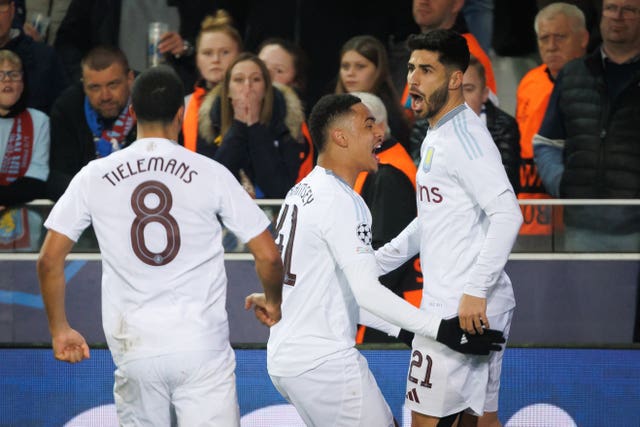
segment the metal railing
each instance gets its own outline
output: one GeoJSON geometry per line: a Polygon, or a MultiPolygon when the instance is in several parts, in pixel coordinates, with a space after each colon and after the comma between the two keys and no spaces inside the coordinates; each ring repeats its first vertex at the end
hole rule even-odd
{"type": "MultiPolygon", "coordinates": [[[[537,229],[526,231],[524,226],[514,246],[511,259],[640,259],[640,199],[525,199],[519,200],[526,222],[538,214],[543,224],[537,229]],[[587,216],[591,218],[592,226],[587,228],[573,225],[568,220],[572,217],[581,220],[587,216]]],[[[37,200],[25,205],[0,212],[0,259],[34,259],[47,232],[43,224],[53,204],[50,200],[37,200]]],[[[78,255],[84,259],[93,258],[99,259],[99,250],[93,230],[89,228],[83,234],[72,250],[71,259],[78,255]]],[[[223,241],[227,260],[241,260],[251,258],[243,244],[228,230],[224,229],[223,241]]],[[[283,199],[262,199],[256,201],[274,224],[283,199]]]]}

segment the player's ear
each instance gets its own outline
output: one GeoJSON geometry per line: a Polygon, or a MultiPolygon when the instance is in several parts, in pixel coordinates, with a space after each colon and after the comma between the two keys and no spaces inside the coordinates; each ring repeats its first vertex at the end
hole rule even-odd
{"type": "Polygon", "coordinates": [[[137,123],[137,117],[132,104],[129,104],[129,112],[135,123],[136,121],[137,123]]]}
{"type": "Polygon", "coordinates": [[[343,129],[339,128],[333,128],[330,133],[332,141],[338,145],[339,146],[344,148],[348,145],[347,142],[347,138],[345,133],[343,129]]]}
{"type": "Polygon", "coordinates": [[[179,128],[182,128],[182,124],[184,119],[185,109],[184,105],[178,109],[178,110],[175,116],[174,117],[174,121],[177,120],[177,125],[178,123],[179,128]]]}
{"type": "Polygon", "coordinates": [[[459,70],[455,70],[451,75],[449,79],[448,89],[451,90],[459,90],[463,83],[463,72],[459,70]]]}

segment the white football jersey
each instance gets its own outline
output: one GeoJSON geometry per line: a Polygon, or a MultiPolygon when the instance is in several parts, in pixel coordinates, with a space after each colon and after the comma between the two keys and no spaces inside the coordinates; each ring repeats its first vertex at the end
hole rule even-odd
{"type": "Polygon", "coordinates": [[[116,365],[139,358],[185,351],[218,350],[228,346],[228,325],[225,305],[227,280],[224,265],[220,220],[245,243],[265,230],[269,224],[267,217],[224,166],[165,139],[148,138],[136,141],[130,147],[89,163],[74,178],[62,198],[57,202],[45,223],[46,227],[61,233],[76,241],[87,226],[93,225],[102,256],[102,317],[104,331],[116,365]]]}
{"type": "MultiPolygon", "coordinates": [[[[498,149],[486,127],[475,113],[464,104],[447,113],[438,123],[436,128],[429,128],[421,149],[421,160],[417,171],[416,188],[420,242],[420,257],[424,282],[421,308],[446,318],[457,314],[460,299],[466,283],[473,283],[474,277],[468,277],[484,243],[489,221],[482,208],[506,190],[513,191],[505,172],[498,149]]],[[[516,305],[510,279],[502,270],[495,279],[497,283],[487,293],[487,316],[505,312],[516,305]]]]}
{"type": "Polygon", "coordinates": [[[268,342],[267,361],[269,375],[288,376],[298,375],[315,367],[328,358],[354,346],[359,313],[359,308],[349,285],[342,271],[343,267],[357,261],[357,257],[373,257],[371,242],[371,214],[364,201],[347,183],[326,169],[317,165],[311,173],[289,191],[280,212],[276,226],[276,242],[281,250],[285,271],[281,320],[271,328],[268,342]]]}

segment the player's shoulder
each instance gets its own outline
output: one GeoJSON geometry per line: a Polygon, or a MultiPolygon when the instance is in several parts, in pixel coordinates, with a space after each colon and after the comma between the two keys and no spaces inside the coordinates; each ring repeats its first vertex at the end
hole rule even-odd
{"type": "Polygon", "coordinates": [[[334,214],[339,215],[349,212],[361,211],[365,205],[362,199],[346,182],[329,170],[317,166],[305,178],[293,187],[287,194],[286,199],[297,198],[301,202],[303,206],[307,206],[323,217],[329,216],[334,214]]]}
{"type": "Polygon", "coordinates": [[[457,111],[451,116],[446,124],[446,131],[444,137],[451,143],[447,144],[451,147],[450,152],[457,157],[467,158],[471,160],[482,157],[484,153],[484,147],[488,145],[494,145],[492,138],[484,122],[468,107],[465,106],[457,111]]]}

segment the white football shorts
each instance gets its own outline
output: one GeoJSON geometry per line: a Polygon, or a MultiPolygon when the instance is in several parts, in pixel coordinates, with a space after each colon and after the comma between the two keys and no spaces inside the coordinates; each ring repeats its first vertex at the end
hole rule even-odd
{"type": "Polygon", "coordinates": [[[346,427],[394,427],[393,415],[379,388],[375,379],[368,367],[366,359],[353,347],[324,362],[317,367],[298,376],[290,377],[271,376],[273,384],[283,397],[293,405],[307,426],[323,427],[327,426],[346,427]]]}
{"type": "MultiPolygon", "coordinates": [[[[499,352],[493,352],[488,356],[478,356],[461,354],[434,340],[416,335],[413,342],[406,386],[405,405],[408,409],[422,414],[440,418],[466,410],[467,412],[477,415],[482,415],[484,411],[497,411],[501,368],[504,349],[499,352]]],[[[489,316],[490,328],[504,331],[505,338],[508,336],[513,310],[494,316],[489,316]]]]}
{"type": "Polygon", "coordinates": [[[120,426],[167,426],[176,424],[183,426],[217,425],[222,426],[241,426],[236,388],[235,367],[235,355],[229,345],[227,350],[178,353],[127,362],[115,370],[114,396],[120,426]],[[175,412],[170,409],[173,405],[175,412]]]}

